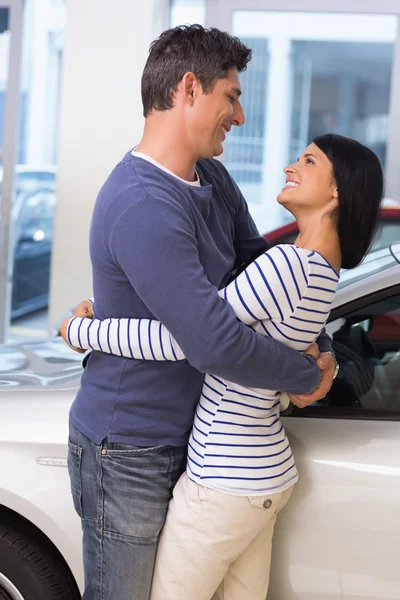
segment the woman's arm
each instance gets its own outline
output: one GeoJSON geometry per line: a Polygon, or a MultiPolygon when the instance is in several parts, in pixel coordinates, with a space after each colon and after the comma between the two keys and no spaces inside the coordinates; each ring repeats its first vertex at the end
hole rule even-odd
{"type": "Polygon", "coordinates": [[[66,335],[68,343],[75,348],[90,349],[135,359],[176,361],[186,359],[182,351],[174,339],[163,325],[156,320],[140,319],[115,318],[102,320],[72,317],[68,323],[66,335]]]}
{"type": "MultiPolygon", "coordinates": [[[[279,320],[290,314],[301,299],[302,293],[307,286],[307,264],[304,260],[304,255],[291,246],[276,246],[257,258],[233,281],[225,288],[218,292],[220,296],[230,303],[238,319],[249,326],[257,321],[275,318],[279,320]]],[[[152,360],[183,360],[185,356],[176,341],[162,324],[156,320],[140,319],[108,319],[103,321],[81,318],[72,318],[67,326],[67,337],[69,345],[83,349],[91,349],[129,358],[152,360]]]]}
{"type": "Polygon", "coordinates": [[[219,295],[229,302],[239,320],[248,325],[258,321],[275,319],[279,321],[291,315],[302,298],[308,284],[308,263],[306,254],[290,245],[280,245],[272,248],[258,257],[233,281],[224,289],[219,291],[219,295]]]}

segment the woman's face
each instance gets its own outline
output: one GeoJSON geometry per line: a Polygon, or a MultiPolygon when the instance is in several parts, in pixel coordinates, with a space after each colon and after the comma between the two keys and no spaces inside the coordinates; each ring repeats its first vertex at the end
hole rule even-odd
{"type": "Polygon", "coordinates": [[[333,168],[331,163],[325,154],[313,142],[304,151],[296,163],[285,167],[284,171],[286,175],[286,184],[280,193],[277,198],[278,202],[295,215],[300,212],[326,212],[333,212],[338,204],[336,183],[333,176],[333,168]]]}

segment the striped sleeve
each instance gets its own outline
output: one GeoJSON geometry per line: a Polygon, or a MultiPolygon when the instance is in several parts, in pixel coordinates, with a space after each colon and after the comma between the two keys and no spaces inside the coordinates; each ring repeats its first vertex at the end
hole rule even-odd
{"type": "Polygon", "coordinates": [[[233,308],[238,319],[249,325],[256,321],[267,320],[283,320],[292,314],[301,300],[307,288],[308,282],[308,267],[307,256],[292,245],[279,245],[272,248],[260,256],[254,261],[233,281],[224,289],[219,291],[219,295],[230,303],[233,308]]]}
{"type": "Polygon", "coordinates": [[[176,361],[185,359],[184,354],[175,340],[161,323],[155,320],[141,319],[114,318],[102,320],[74,317],[70,321],[67,328],[67,335],[68,341],[71,345],[85,350],[90,349],[128,358],[163,361],[176,361]]]}

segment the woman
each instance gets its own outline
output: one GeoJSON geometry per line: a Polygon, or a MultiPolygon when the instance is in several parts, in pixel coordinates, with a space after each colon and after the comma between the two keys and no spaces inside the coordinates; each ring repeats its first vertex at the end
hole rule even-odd
{"type": "MultiPolygon", "coordinates": [[[[291,450],[279,417],[279,390],[247,389],[207,373],[189,441],[187,470],[176,485],[159,545],[151,596],[151,600],[264,600],[267,594],[273,530],[277,514],[287,502],[298,477],[291,450]]],[[[285,168],[286,183],[277,200],[295,216],[300,231],[295,245],[278,245],[259,257],[219,294],[230,303],[238,318],[262,335],[272,336],[301,352],[314,353],[313,344],[327,321],[339,278],[340,267],[351,268],[359,264],[371,244],[378,216],[383,184],[381,165],[375,154],[357,142],[338,135],[329,134],[315,138],[296,163],[285,168]]],[[[113,319],[102,322],[74,318],[67,325],[70,345],[152,360],[183,360],[184,356],[175,341],[159,322],[146,320],[113,319]]]]}

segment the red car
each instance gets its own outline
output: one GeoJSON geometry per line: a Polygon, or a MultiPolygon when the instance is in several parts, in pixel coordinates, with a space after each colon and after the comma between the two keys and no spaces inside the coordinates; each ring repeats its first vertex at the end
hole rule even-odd
{"type": "MultiPolygon", "coordinates": [[[[395,242],[400,241],[400,203],[389,203],[389,201],[384,201],[384,206],[381,210],[380,225],[372,247],[374,249],[378,249],[389,246],[395,242]]],[[[296,221],[291,221],[272,231],[265,234],[265,238],[273,245],[280,243],[293,243],[297,237],[298,231],[296,221]]]]}

